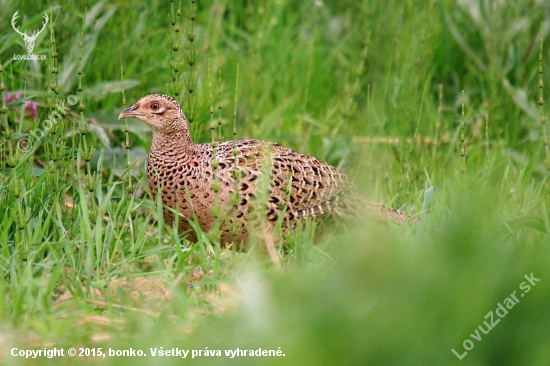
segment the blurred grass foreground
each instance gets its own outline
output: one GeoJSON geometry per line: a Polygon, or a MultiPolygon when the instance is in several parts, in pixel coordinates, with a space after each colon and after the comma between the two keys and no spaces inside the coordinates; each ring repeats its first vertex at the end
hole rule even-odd
{"type": "Polygon", "coordinates": [[[0,1],[0,296],[0,363],[8,365],[136,364],[413,365],[547,365],[550,361],[549,179],[550,157],[547,120],[548,111],[550,3],[469,0],[407,1],[157,1],[0,1]],[[324,160],[347,172],[364,195],[412,214],[419,221],[405,225],[343,225],[314,238],[312,226],[296,233],[272,256],[267,255],[263,238],[253,238],[244,251],[221,247],[215,235],[207,232],[191,244],[162,222],[162,205],[150,197],[143,168],[152,135],[146,126],[136,121],[117,121],[120,111],[150,92],[177,97],[188,117],[195,142],[232,139],[235,125],[237,137],[270,140],[324,160]],[[32,52],[18,30],[36,38],[32,52]]]}

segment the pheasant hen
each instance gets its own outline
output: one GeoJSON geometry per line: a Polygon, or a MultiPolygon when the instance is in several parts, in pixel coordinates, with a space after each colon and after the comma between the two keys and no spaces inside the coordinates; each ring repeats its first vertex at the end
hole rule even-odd
{"type": "Polygon", "coordinates": [[[265,224],[272,230],[279,221],[284,233],[295,228],[298,223],[309,217],[318,217],[323,221],[342,216],[370,215],[375,220],[400,222],[407,219],[407,214],[374,202],[359,195],[347,176],[332,166],[313,157],[300,154],[275,143],[256,140],[227,141],[214,144],[195,144],[191,138],[186,118],[178,103],[167,95],[152,94],[144,97],[130,107],[121,112],[118,118],[135,118],[147,124],[154,134],[147,162],[147,174],[150,188],[154,198],[160,192],[164,207],[163,214],[166,223],[172,225],[175,219],[175,212],[179,212],[179,231],[186,234],[189,240],[196,241],[197,237],[189,221],[196,220],[205,233],[215,227],[217,217],[220,227],[222,243],[243,242],[247,239],[251,223],[265,224]]]}

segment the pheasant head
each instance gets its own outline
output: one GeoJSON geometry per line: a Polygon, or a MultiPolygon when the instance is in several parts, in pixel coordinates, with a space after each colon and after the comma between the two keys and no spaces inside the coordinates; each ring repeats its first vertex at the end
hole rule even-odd
{"type": "Polygon", "coordinates": [[[176,135],[180,134],[189,135],[186,118],[178,103],[172,98],[168,96],[159,94],[152,94],[144,97],[137,101],[135,104],[121,112],[117,119],[128,118],[134,118],[140,120],[149,126],[153,132],[153,136],[162,135],[176,135]]]}

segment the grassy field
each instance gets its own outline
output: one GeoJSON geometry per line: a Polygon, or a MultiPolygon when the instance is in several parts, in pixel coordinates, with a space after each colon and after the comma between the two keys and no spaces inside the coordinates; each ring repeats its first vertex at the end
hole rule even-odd
{"type": "Polygon", "coordinates": [[[417,365],[547,365],[550,359],[550,251],[550,169],[547,120],[550,77],[550,2],[468,0],[258,1],[73,1],[53,2],[0,0],[0,308],[0,363],[8,365],[130,364],[417,365]],[[160,203],[152,201],[143,170],[152,134],[145,125],[133,120],[117,121],[119,112],[150,92],[174,95],[184,106],[196,143],[232,138],[235,125],[238,137],[274,141],[331,163],[350,175],[364,195],[412,214],[420,222],[401,226],[363,225],[338,229],[317,240],[310,231],[295,233],[276,261],[266,255],[262,238],[253,239],[244,253],[220,248],[214,235],[203,235],[197,244],[189,243],[162,222],[160,203]],[[45,12],[50,20],[31,52],[42,60],[26,60],[23,38],[10,26],[16,10],[15,26],[29,35],[42,27],[45,12]],[[48,350],[63,349],[64,357],[25,358],[24,350],[48,350]],[[162,357],[160,353],[175,348],[183,353],[162,357]],[[144,352],[145,356],[118,356],[123,352],[144,352]]]}

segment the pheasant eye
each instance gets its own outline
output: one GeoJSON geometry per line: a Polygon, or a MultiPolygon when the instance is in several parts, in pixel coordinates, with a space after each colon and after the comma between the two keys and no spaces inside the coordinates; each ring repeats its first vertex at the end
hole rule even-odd
{"type": "Polygon", "coordinates": [[[160,108],[159,105],[160,104],[154,103],[152,104],[151,104],[150,108],[155,111],[159,109],[160,108]]]}

